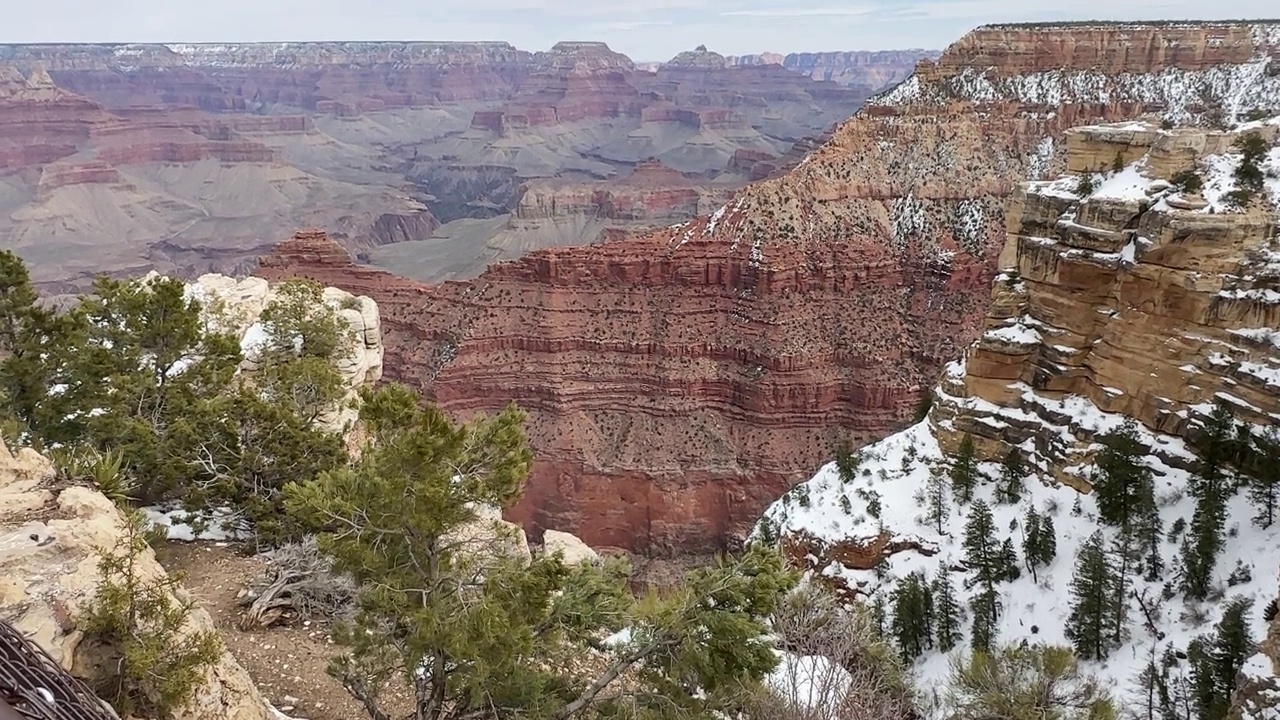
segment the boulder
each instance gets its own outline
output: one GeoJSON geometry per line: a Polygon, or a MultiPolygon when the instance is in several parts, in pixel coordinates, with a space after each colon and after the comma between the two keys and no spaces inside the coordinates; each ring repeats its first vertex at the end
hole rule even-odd
{"type": "Polygon", "coordinates": [[[561,553],[563,561],[569,565],[576,565],[584,563],[599,563],[601,559],[598,553],[575,535],[554,530],[545,530],[543,538],[543,550],[545,554],[550,555],[561,553]]]}
{"type": "MultiPolygon", "coordinates": [[[[97,491],[82,487],[49,490],[53,466],[36,452],[24,448],[14,456],[0,442],[0,615],[51,655],[65,669],[77,675],[83,669],[77,651],[84,636],[75,623],[94,596],[98,582],[98,551],[115,547],[124,532],[124,517],[108,498],[97,491]]],[[[210,669],[192,701],[175,715],[176,720],[268,720],[274,717],[246,671],[226,652],[210,669]]],[[[213,619],[199,606],[190,613],[188,632],[215,631],[213,619]]],[[[143,574],[155,578],[166,574],[149,548],[138,558],[143,574]]]]}

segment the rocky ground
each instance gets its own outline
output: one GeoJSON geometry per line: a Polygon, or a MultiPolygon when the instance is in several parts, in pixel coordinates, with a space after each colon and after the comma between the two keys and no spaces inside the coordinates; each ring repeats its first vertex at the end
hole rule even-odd
{"type": "Polygon", "coordinates": [[[325,670],[338,649],[330,640],[327,624],[309,622],[293,627],[274,627],[268,630],[244,631],[239,628],[244,608],[239,604],[248,585],[263,569],[263,561],[226,542],[201,541],[197,542],[170,541],[157,550],[157,558],[168,572],[182,574],[185,585],[209,615],[228,650],[246,670],[261,693],[274,707],[292,717],[309,720],[350,720],[364,716],[364,710],[325,670]]]}

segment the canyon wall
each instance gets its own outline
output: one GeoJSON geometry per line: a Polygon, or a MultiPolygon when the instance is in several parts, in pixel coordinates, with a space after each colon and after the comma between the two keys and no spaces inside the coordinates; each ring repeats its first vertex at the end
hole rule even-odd
{"type": "Polygon", "coordinates": [[[94,274],[244,272],[269,242],[301,226],[320,225],[349,250],[424,277],[475,277],[488,263],[547,246],[591,243],[610,231],[664,226],[715,208],[733,190],[795,164],[803,145],[849,115],[873,92],[789,73],[778,67],[731,67],[716,53],[698,52],[657,72],[646,72],[602,43],[561,43],[542,53],[524,52],[504,43],[355,43],[43,45],[0,45],[0,240],[24,255],[41,290],[54,293],[82,291],[94,274]],[[549,186],[566,201],[546,203],[549,186]],[[651,162],[674,173],[648,173],[651,162]],[[441,223],[462,223],[436,233],[441,223]]]}
{"type": "MultiPolygon", "coordinates": [[[[1102,548],[1123,546],[1120,528],[1107,523],[1092,483],[1102,475],[1103,437],[1130,424],[1148,480],[1157,542],[1144,544],[1140,571],[1118,560],[1116,571],[1128,589],[1119,599],[1114,647],[1081,662],[1120,700],[1139,713],[1161,712],[1141,673],[1151,666],[1177,697],[1192,673],[1187,652],[1197,637],[1207,637],[1234,601],[1247,601],[1253,609],[1242,621],[1246,634],[1261,645],[1242,667],[1231,718],[1266,718],[1280,706],[1274,607],[1280,575],[1280,530],[1244,473],[1227,488],[1212,524],[1223,540],[1204,565],[1206,594],[1185,582],[1192,553],[1202,551],[1194,529],[1203,516],[1198,435],[1219,403],[1228,406],[1253,437],[1275,430],[1280,410],[1280,107],[1229,131],[1131,121],[1076,127],[1064,137],[1066,175],[1021,185],[1007,201],[1005,243],[982,327],[974,342],[943,371],[928,418],[825,467],[770,506],[757,526],[758,537],[778,542],[794,564],[845,593],[891,606],[901,582],[920,575],[951,585],[957,604],[978,607],[987,591],[996,599],[988,638],[1008,647],[1028,643],[1071,647],[1077,598],[1063,591],[1078,579],[1078,560],[1095,537],[1102,548]],[[984,588],[965,545],[984,514],[992,543],[1013,554],[1015,572],[984,588]],[[977,461],[972,487],[955,487],[948,476],[966,436],[972,438],[977,461]],[[1036,527],[1052,535],[1055,550],[1036,561],[1026,559],[1036,527]]],[[[952,652],[923,647],[914,666],[925,684],[947,680],[952,652]]],[[[972,651],[980,630],[962,632],[955,651],[972,651]]]]}
{"type": "Polygon", "coordinates": [[[729,62],[734,65],[779,65],[790,71],[806,75],[816,80],[828,80],[847,86],[872,88],[889,87],[909,77],[918,61],[924,59],[935,60],[941,53],[935,50],[909,50],[812,52],[792,53],[786,55],[767,53],[730,57],[729,62]]]}
{"type": "Polygon", "coordinates": [[[594,546],[618,546],[649,554],[697,553],[739,542],[770,499],[811,474],[842,440],[862,445],[902,425],[943,366],[980,335],[1005,235],[1004,201],[1025,178],[1055,177],[1064,166],[1063,133],[1072,125],[1158,113],[1174,122],[1202,113],[1220,97],[1234,98],[1231,113],[1280,102],[1280,80],[1271,57],[1280,41],[1280,25],[1117,25],[980,28],[863,110],[785,176],[753,185],[708,217],[626,241],[543,251],[492,267],[476,281],[427,288],[353,269],[340,251],[291,243],[267,262],[271,272],[313,274],[327,284],[355,287],[379,301],[387,327],[388,375],[413,384],[454,413],[499,409],[511,398],[528,408],[536,461],[526,498],[514,514],[531,526],[569,529],[594,546]],[[1134,75],[1136,61],[1095,69],[1095,57],[1128,56],[1134,35],[1154,39],[1164,57],[1199,56],[1199,69],[1159,65],[1134,75]],[[1066,48],[1044,73],[999,55],[1007,46],[1066,48]]]}
{"type": "Polygon", "coordinates": [[[1280,207],[1280,180],[1267,179],[1260,197],[1241,209],[1229,200],[1240,156],[1235,146],[1244,135],[1255,135],[1270,149],[1260,167],[1272,177],[1280,170],[1279,119],[1228,132],[1169,128],[1143,123],[1078,128],[1067,135],[1068,165],[1085,169],[1056,181],[1030,183],[1011,198],[1007,212],[1008,240],[981,337],[943,376],[933,417],[943,450],[955,450],[964,434],[972,436],[982,457],[999,460],[1014,446],[1039,460],[1058,480],[1084,489],[1089,482],[1079,474],[1093,448],[1095,424],[1087,421],[1097,413],[1130,416],[1155,433],[1190,439],[1217,402],[1228,404],[1240,420],[1266,428],[1280,419],[1280,241],[1276,224],[1280,207]],[[1181,191],[1170,182],[1186,171],[1202,174],[1204,192],[1181,191]],[[1126,169],[1099,174],[1100,185],[1086,193],[1079,176],[1121,163],[1126,169]]]}

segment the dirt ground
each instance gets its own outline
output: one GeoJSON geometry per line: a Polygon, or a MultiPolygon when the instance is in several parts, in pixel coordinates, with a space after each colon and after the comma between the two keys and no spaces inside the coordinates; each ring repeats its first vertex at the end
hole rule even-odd
{"type": "Polygon", "coordinates": [[[330,642],[327,628],[317,623],[252,632],[240,631],[237,626],[239,618],[238,596],[262,566],[261,560],[243,555],[227,543],[170,541],[156,552],[160,560],[169,572],[179,571],[185,574],[185,585],[211,615],[228,649],[248,672],[264,696],[279,710],[294,718],[310,720],[360,720],[368,715],[325,670],[337,647],[330,642]]]}

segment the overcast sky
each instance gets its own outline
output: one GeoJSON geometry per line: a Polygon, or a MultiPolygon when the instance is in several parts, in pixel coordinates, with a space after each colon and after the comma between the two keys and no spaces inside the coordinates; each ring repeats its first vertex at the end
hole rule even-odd
{"type": "Polygon", "coordinates": [[[637,60],[666,60],[677,52],[703,44],[725,54],[922,47],[941,48],[974,26],[988,22],[1085,19],[1255,18],[1280,15],[1276,0],[882,0],[5,0],[0,42],[230,42],[302,40],[507,40],[526,50],[544,50],[558,40],[602,40],[637,60]]]}

